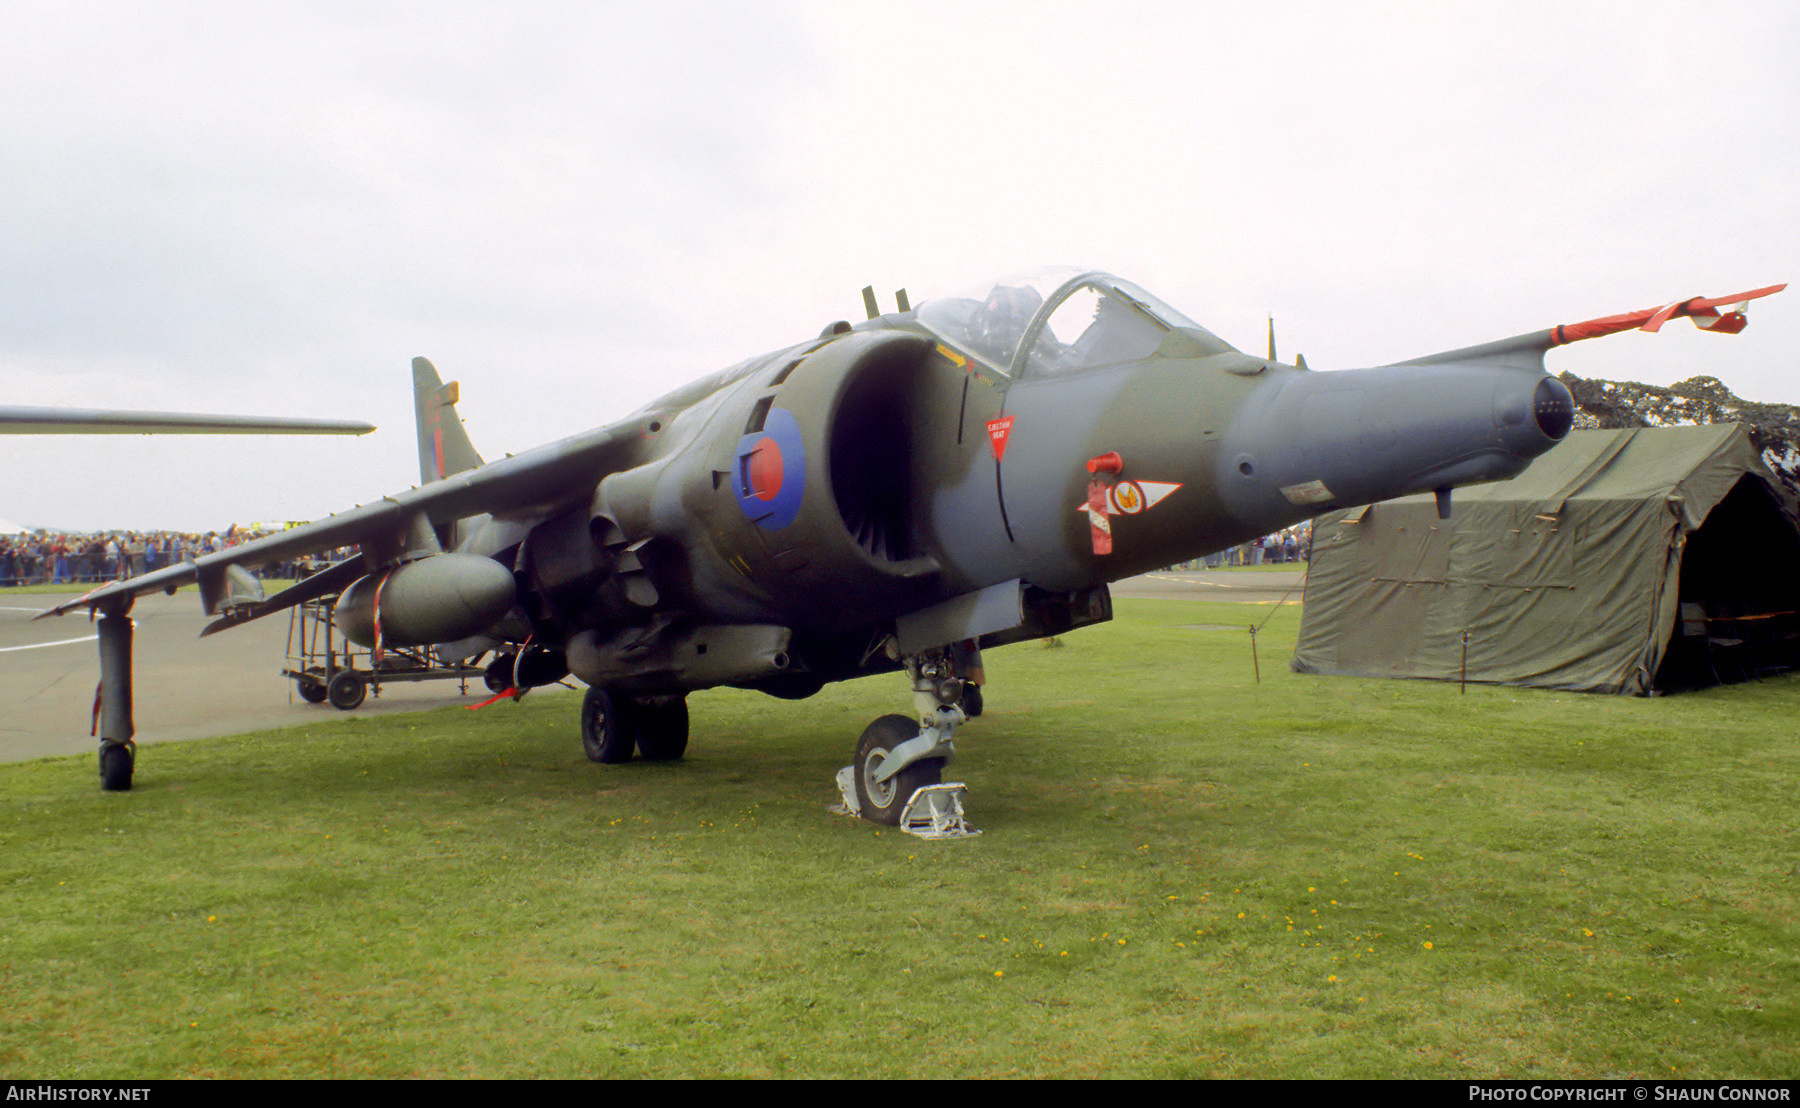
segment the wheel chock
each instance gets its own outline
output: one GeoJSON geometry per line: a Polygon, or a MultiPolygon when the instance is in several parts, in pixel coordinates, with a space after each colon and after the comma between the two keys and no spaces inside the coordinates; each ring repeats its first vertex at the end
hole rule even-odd
{"type": "MultiPolygon", "coordinates": [[[[963,798],[966,794],[966,784],[958,782],[926,786],[916,789],[901,812],[899,829],[920,838],[931,840],[970,838],[982,833],[969,827],[964,816],[963,798]]],[[[829,807],[830,813],[860,818],[860,804],[856,793],[854,767],[846,766],[837,771],[836,782],[842,797],[840,802],[829,807]]]]}
{"type": "Polygon", "coordinates": [[[831,805],[828,810],[833,814],[846,815],[851,817],[860,818],[860,804],[855,787],[855,775],[854,766],[844,766],[837,772],[835,780],[842,798],[840,803],[831,805]]]}
{"type": "Polygon", "coordinates": [[[961,839],[980,835],[980,831],[969,827],[965,819],[962,800],[966,792],[966,785],[959,782],[924,786],[915,791],[902,811],[899,826],[905,832],[927,840],[961,839]]]}

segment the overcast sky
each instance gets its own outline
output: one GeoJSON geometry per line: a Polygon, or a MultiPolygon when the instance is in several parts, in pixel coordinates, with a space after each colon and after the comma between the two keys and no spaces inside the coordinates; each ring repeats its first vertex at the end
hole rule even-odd
{"type": "MultiPolygon", "coordinates": [[[[462,385],[462,411],[478,447],[495,457],[610,421],[693,377],[861,316],[860,287],[924,295],[1051,262],[1105,268],[1138,282],[1239,347],[1259,350],[1272,312],[1285,358],[1299,351],[1319,370],[1371,365],[1696,295],[1723,295],[1800,276],[1800,3],[1555,2],[885,3],[217,3],[0,0],[0,402],[365,418],[382,429],[361,439],[39,437],[0,440],[0,517],[46,526],[221,528],[233,522],[315,517],[417,482],[408,360],[423,353],[462,385]]],[[[1742,336],[1704,335],[1685,322],[1552,352],[1551,370],[1664,384],[1709,372],[1746,398],[1800,404],[1800,287],[1756,304],[1742,336]]]]}

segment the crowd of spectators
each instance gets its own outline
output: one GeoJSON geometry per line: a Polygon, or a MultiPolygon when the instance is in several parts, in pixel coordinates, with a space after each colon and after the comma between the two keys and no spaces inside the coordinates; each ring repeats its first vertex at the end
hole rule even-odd
{"type": "MultiPolygon", "coordinates": [[[[143,532],[117,531],[87,534],[40,531],[0,535],[0,589],[39,584],[89,585],[131,577],[188,561],[272,532],[232,527],[224,532],[211,531],[201,534],[166,531],[143,532]]],[[[261,576],[280,578],[299,577],[306,566],[293,563],[265,567],[261,576]]]]}
{"type": "Polygon", "coordinates": [[[1256,540],[1220,551],[1184,565],[1188,569],[1210,569],[1226,567],[1295,563],[1309,563],[1312,534],[1310,520],[1292,527],[1272,533],[1256,540]]]}

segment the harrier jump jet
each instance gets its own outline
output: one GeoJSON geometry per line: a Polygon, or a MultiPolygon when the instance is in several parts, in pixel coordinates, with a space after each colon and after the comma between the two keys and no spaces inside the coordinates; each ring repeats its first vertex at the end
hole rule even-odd
{"type": "Polygon", "coordinates": [[[1447,513],[1452,487],[1513,476],[1570,430],[1572,397],[1542,364],[1552,346],[1683,316],[1718,332],[1743,328],[1741,304],[1782,286],[1717,300],[1695,299],[1370,369],[1325,373],[1240,351],[1141,288],[1099,271],[1049,270],[1008,279],[882,315],[865,289],[866,321],[829,323],[816,337],[715,373],[607,426],[483,465],[454,414],[455,392],[423,358],[414,361],[424,485],[290,531],[100,589],[51,611],[98,611],[102,670],[100,770],[107,789],[129,788],[133,770],[130,608],[135,595],[197,581],[214,631],[334,593],[339,627],[364,646],[437,644],[450,657],[494,653],[489,683],[514,694],[573,675],[587,684],[579,731],[593,761],[679,758],[688,744],[687,694],[722,684],[804,699],[829,682],[902,669],[912,678],[914,712],[877,718],[860,736],[851,769],[861,815],[891,825],[915,790],[937,782],[972,705],[965,686],[984,648],[1063,632],[1110,619],[1109,582],[1227,547],[1330,510],[1431,489],[1447,513]],[[244,568],[353,544],[361,553],[265,599],[244,568]]]}

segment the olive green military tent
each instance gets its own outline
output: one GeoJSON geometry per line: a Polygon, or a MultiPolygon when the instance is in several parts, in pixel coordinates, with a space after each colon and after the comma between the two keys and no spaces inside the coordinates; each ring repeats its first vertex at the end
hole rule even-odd
{"type": "Polygon", "coordinates": [[[1426,678],[1631,694],[1735,680],[1794,665],[1800,648],[1800,541],[1787,492],[1762,462],[1742,425],[1720,425],[1575,432],[1511,481],[1455,490],[1451,519],[1440,519],[1428,494],[1330,514],[1317,520],[1294,670],[1311,673],[1426,678]]]}

